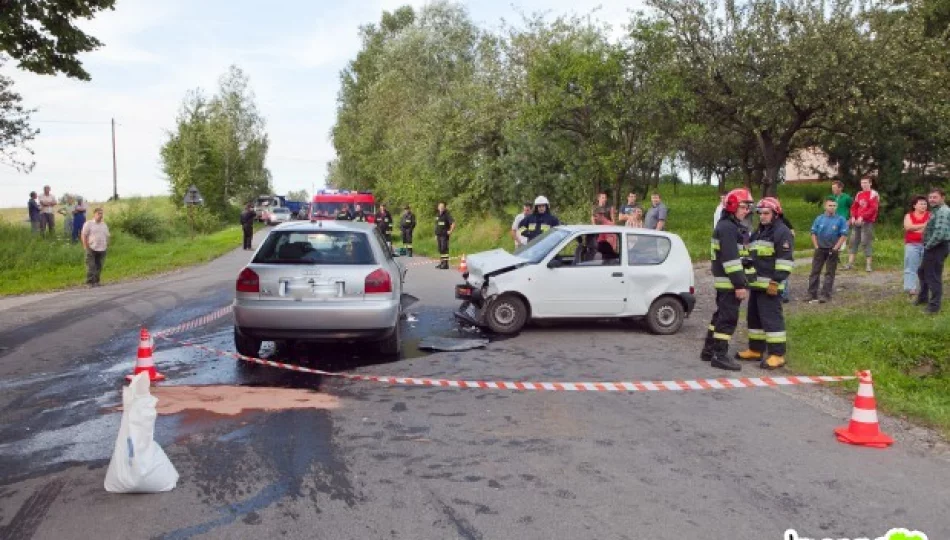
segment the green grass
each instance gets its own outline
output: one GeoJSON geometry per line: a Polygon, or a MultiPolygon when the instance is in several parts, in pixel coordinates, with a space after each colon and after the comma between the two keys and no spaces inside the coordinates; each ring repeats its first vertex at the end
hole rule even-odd
{"type": "MultiPolygon", "coordinates": [[[[0,295],[44,292],[82,285],[85,279],[84,253],[80,244],[72,244],[60,237],[45,239],[31,233],[27,227],[0,224],[0,267],[4,268],[0,282],[0,295]]],[[[199,235],[194,238],[180,237],[160,243],[147,243],[118,231],[113,231],[102,276],[103,283],[107,283],[129,278],[146,276],[209,261],[238,247],[241,241],[240,227],[234,226],[210,235],[199,235]]]]}
{"type": "MultiPolygon", "coordinates": [[[[209,234],[198,234],[191,238],[188,227],[168,197],[132,198],[110,203],[89,203],[90,211],[97,206],[104,206],[106,223],[110,223],[111,238],[102,278],[105,283],[150,275],[209,261],[239,246],[241,239],[240,227],[234,226],[209,234]],[[165,231],[161,241],[150,243],[122,231],[116,224],[123,214],[140,215],[147,211],[155,215],[154,223],[165,231]]],[[[85,282],[84,254],[81,245],[68,242],[63,233],[63,216],[57,215],[57,233],[51,238],[42,238],[30,232],[25,209],[0,209],[0,266],[3,270],[0,282],[0,295],[44,292],[78,286],[85,282]]]]}
{"type": "MultiPolygon", "coordinates": [[[[713,213],[718,203],[718,193],[715,187],[678,185],[674,194],[673,185],[664,185],[660,190],[664,202],[671,209],[666,229],[682,237],[694,262],[708,260],[713,213]]],[[[510,218],[456,216],[457,230],[451,241],[451,255],[468,254],[499,247],[511,250],[509,226],[518,208],[510,207],[510,218]]],[[[810,229],[812,222],[822,211],[816,200],[831,193],[829,184],[780,186],[779,194],[784,210],[796,229],[796,249],[798,257],[809,256],[811,248],[810,229]]],[[[875,228],[874,267],[881,269],[903,267],[903,233],[900,219],[891,219],[883,216],[875,228]]],[[[420,215],[414,241],[416,253],[432,256],[437,253],[431,224],[433,216],[420,215]]],[[[567,223],[587,222],[586,218],[589,207],[585,204],[564,209],[564,204],[553,201],[555,214],[567,223]]],[[[858,255],[857,264],[863,264],[863,255],[858,255]]]]}
{"type": "MultiPolygon", "coordinates": [[[[846,304],[832,309],[808,306],[787,316],[789,339],[789,365],[794,371],[809,375],[850,374],[859,369],[870,369],[873,374],[875,394],[880,409],[936,428],[950,438],[950,314],[945,310],[938,316],[927,315],[904,299],[873,300],[866,293],[864,297],[836,298],[836,304],[846,304]]],[[[850,396],[857,389],[857,382],[847,384],[850,396]]]]}

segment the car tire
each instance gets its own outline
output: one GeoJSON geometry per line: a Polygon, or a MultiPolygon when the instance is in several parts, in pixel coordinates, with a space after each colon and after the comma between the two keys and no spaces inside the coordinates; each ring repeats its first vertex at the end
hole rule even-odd
{"type": "Polygon", "coordinates": [[[398,321],[391,335],[387,338],[379,342],[378,348],[381,355],[392,357],[397,357],[401,351],[401,325],[398,321]]]}
{"type": "Polygon", "coordinates": [[[236,349],[239,354],[250,357],[259,357],[262,340],[258,340],[242,335],[236,327],[234,330],[234,340],[236,349]]]}
{"type": "Polygon", "coordinates": [[[485,313],[485,321],[490,330],[495,333],[505,335],[510,335],[519,332],[524,326],[528,319],[528,310],[523,300],[514,295],[507,294],[494,299],[488,306],[485,313]]]}
{"type": "Polygon", "coordinates": [[[647,327],[651,333],[662,335],[669,335],[674,334],[679,331],[684,322],[685,316],[685,311],[682,304],[678,299],[668,296],[664,296],[654,301],[651,306],[647,314],[646,319],[647,327]]]}

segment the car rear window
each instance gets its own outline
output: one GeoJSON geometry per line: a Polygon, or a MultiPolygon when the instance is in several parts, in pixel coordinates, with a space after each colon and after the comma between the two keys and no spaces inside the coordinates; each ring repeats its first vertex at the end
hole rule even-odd
{"type": "Polygon", "coordinates": [[[271,211],[274,213],[289,213],[289,209],[285,208],[275,208],[271,211]]]}
{"type": "Polygon", "coordinates": [[[268,236],[253,261],[255,263],[278,264],[343,265],[375,265],[376,261],[370,244],[371,240],[364,232],[342,231],[316,231],[312,232],[292,231],[275,231],[268,236]]]}
{"type": "Polygon", "coordinates": [[[645,265],[655,265],[663,263],[667,258],[671,250],[671,243],[669,238],[649,235],[627,234],[628,250],[628,265],[634,266],[645,265]]]}

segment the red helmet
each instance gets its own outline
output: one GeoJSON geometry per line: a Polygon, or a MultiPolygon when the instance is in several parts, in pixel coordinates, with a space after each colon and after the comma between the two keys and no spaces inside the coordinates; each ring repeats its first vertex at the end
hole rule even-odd
{"type": "Polygon", "coordinates": [[[749,190],[742,188],[732,189],[726,196],[723,207],[724,211],[731,213],[735,213],[738,209],[740,204],[743,203],[754,204],[754,200],[749,190]]]}
{"type": "Polygon", "coordinates": [[[766,208],[771,210],[777,215],[783,214],[783,212],[780,201],[775,197],[765,197],[758,202],[757,209],[761,209],[766,208]]]}

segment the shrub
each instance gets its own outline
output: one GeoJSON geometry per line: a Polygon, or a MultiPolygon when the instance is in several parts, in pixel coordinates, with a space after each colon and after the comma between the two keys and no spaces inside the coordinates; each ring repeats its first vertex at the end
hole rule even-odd
{"type": "Polygon", "coordinates": [[[111,225],[124,232],[147,242],[159,242],[172,234],[169,225],[156,211],[152,209],[141,199],[130,199],[124,207],[108,220],[111,225]]]}
{"type": "Polygon", "coordinates": [[[184,235],[195,234],[208,234],[219,231],[222,227],[221,219],[205,207],[199,206],[188,208],[181,208],[176,211],[175,218],[175,228],[177,232],[184,235]]]}

